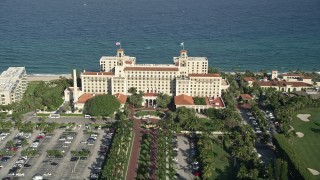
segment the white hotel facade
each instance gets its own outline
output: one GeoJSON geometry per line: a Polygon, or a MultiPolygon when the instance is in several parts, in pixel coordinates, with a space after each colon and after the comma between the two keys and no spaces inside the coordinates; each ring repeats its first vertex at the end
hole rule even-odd
{"type": "Polygon", "coordinates": [[[10,67],[5,71],[3,71],[0,75],[0,105],[7,105],[15,102],[19,102],[22,98],[24,93],[26,90],[28,85],[26,72],[25,67],[10,67]]]}
{"type": "Polygon", "coordinates": [[[127,92],[131,87],[135,87],[139,93],[141,90],[144,94],[144,98],[149,104],[149,102],[153,103],[157,93],[164,93],[172,96],[185,95],[195,97],[208,97],[215,98],[221,96],[221,91],[228,88],[227,82],[218,74],[208,74],[208,59],[205,57],[189,57],[186,50],[180,50],[180,57],[173,57],[173,64],[136,64],[136,58],[125,55],[124,50],[118,48],[116,56],[102,56],[100,60],[100,72],[88,72],[84,71],[81,75],[82,86],[81,91],[78,97],[82,94],[116,94],[131,95],[127,92]]]}

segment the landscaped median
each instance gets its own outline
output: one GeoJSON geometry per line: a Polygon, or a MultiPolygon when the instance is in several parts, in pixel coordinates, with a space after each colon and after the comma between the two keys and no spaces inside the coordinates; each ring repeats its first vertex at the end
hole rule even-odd
{"type": "Polygon", "coordinates": [[[139,163],[137,171],[137,175],[136,179],[148,179],[149,175],[150,160],[151,136],[148,134],[144,134],[142,137],[140,153],[139,158],[139,163]]]}
{"type": "Polygon", "coordinates": [[[150,110],[152,111],[143,110],[145,111],[138,111],[133,115],[136,117],[142,118],[144,117],[159,118],[163,118],[165,115],[166,114],[160,111],[156,111],[150,110]]]}
{"type": "Polygon", "coordinates": [[[109,154],[107,156],[105,164],[103,168],[102,175],[102,179],[107,179],[111,177],[116,180],[121,179],[125,179],[128,163],[128,157],[130,156],[131,150],[132,138],[133,140],[132,134],[133,136],[132,129],[132,121],[126,120],[120,120],[116,126],[114,138],[111,147],[109,154]]]}

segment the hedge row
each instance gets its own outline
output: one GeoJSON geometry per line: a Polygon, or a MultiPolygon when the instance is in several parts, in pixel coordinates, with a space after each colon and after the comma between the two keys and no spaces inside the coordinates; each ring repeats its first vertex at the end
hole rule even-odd
{"type": "Polygon", "coordinates": [[[280,153],[279,155],[285,159],[288,163],[289,171],[292,176],[293,179],[305,179],[309,180],[316,179],[309,171],[307,168],[307,167],[302,158],[304,157],[299,155],[296,152],[288,142],[288,139],[282,134],[276,134],[278,135],[274,135],[275,144],[278,148],[278,153],[280,153]]]}

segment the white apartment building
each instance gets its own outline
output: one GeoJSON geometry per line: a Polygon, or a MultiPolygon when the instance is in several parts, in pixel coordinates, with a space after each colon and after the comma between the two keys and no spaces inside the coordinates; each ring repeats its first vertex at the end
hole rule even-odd
{"type": "Polygon", "coordinates": [[[213,97],[213,98],[221,96],[221,90],[228,88],[228,83],[218,74],[208,74],[208,59],[205,57],[189,57],[186,50],[180,50],[180,57],[173,57],[173,64],[136,64],[136,58],[125,55],[124,50],[118,48],[116,56],[103,56],[100,60],[100,72],[88,72],[84,71],[81,75],[83,93],[100,94],[106,94],[104,93],[114,94],[121,93],[119,94],[129,95],[128,91],[131,87],[135,87],[139,93],[140,90],[148,96],[151,94],[164,93],[170,95],[177,96],[183,94],[190,96],[207,97],[213,97]]]}
{"type": "Polygon", "coordinates": [[[0,75],[0,105],[5,105],[20,101],[22,99],[23,95],[27,88],[28,83],[27,82],[27,76],[26,72],[25,67],[10,67],[0,75]]]}

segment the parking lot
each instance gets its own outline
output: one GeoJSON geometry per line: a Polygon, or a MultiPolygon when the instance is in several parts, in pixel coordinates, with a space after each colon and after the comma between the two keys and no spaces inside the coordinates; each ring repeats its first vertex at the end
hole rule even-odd
{"type": "Polygon", "coordinates": [[[2,157],[1,158],[1,166],[0,177],[5,177],[8,173],[15,172],[20,173],[22,166],[17,163],[18,161],[22,162],[23,161],[24,162],[25,160],[20,159],[20,154],[22,150],[21,145],[22,147],[22,141],[26,139],[26,142],[30,144],[36,137],[37,136],[37,132],[30,134],[32,133],[20,133],[16,130],[12,130],[10,134],[1,142],[1,150],[8,152],[9,154],[2,157]],[[9,142],[9,141],[13,142],[14,147],[10,148],[6,147],[7,142],[9,142]],[[8,155],[12,153],[14,153],[12,155],[8,155]]]}
{"type": "Polygon", "coordinates": [[[261,163],[264,163],[269,162],[270,159],[275,159],[275,154],[273,150],[272,149],[273,144],[272,143],[272,135],[276,133],[277,133],[275,129],[276,129],[273,123],[273,121],[274,117],[272,113],[268,112],[262,111],[264,113],[265,117],[268,122],[268,124],[265,130],[265,132],[269,135],[267,139],[261,139],[263,138],[262,134],[262,129],[260,125],[257,120],[250,111],[241,110],[241,114],[243,118],[247,123],[253,127],[257,140],[255,144],[255,147],[257,151],[259,157],[261,161],[261,163]]]}
{"type": "MultiPolygon", "coordinates": [[[[71,130],[60,129],[56,129],[54,133],[49,134],[43,133],[40,131],[36,131],[29,136],[28,141],[28,149],[35,150],[38,152],[38,156],[32,157],[21,156],[21,152],[22,148],[17,151],[15,156],[9,159],[4,163],[2,163],[2,168],[0,172],[0,177],[14,177],[24,179],[32,179],[36,176],[46,179],[90,179],[90,176],[96,177],[101,170],[108,147],[110,145],[113,134],[113,130],[108,129],[94,128],[89,131],[83,132],[88,129],[84,126],[81,127],[77,126],[71,130]],[[90,152],[88,157],[73,157],[72,151],[80,152],[85,150],[90,152]],[[56,156],[48,157],[47,150],[62,152],[63,156],[59,157],[56,156]],[[17,171],[14,167],[18,166],[17,171]],[[14,173],[12,169],[15,169],[14,173]]],[[[6,147],[5,143],[10,140],[15,138],[17,132],[13,130],[11,134],[6,135],[1,142],[1,147],[6,147]]]]}
{"type": "Polygon", "coordinates": [[[190,180],[195,178],[195,176],[193,174],[194,172],[192,164],[193,160],[192,159],[194,149],[190,148],[190,143],[188,137],[183,135],[178,135],[177,138],[177,144],[176,148],[178,148],[178,149],[176,156],[176,160],[177,159],[174,166],[177,173],[176,174],[177,179],[186,180],[190,180]]]}

